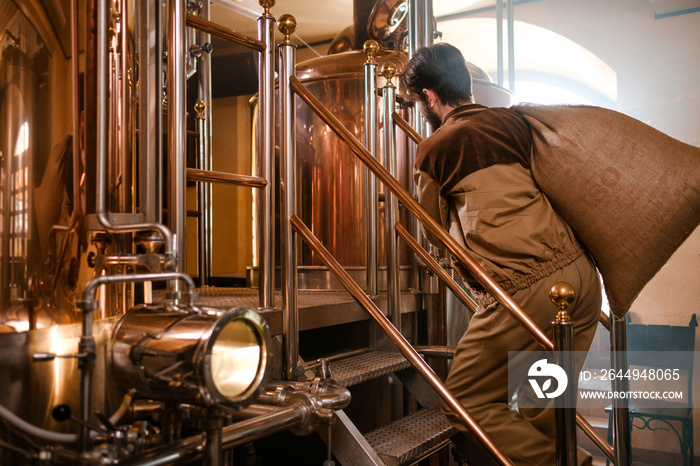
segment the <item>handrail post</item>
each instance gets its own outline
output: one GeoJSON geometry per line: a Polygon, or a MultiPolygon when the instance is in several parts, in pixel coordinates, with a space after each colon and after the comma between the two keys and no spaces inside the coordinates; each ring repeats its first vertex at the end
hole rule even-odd
{"type": "MultiPolygon", "coordinates": [[[[626,466],[631,464],[631,447],[629,413],[629,406],[627,398],[613,397],[613,446],[615,454],[614,466],[626,466]]],[[[626,350],[626,325],[625,318],[619,318],[614,315],[610,315],[611,329],[610,341],[611,349],[611,365],[616,374],[619,371],[625,372],[628,366],[626,350]]],[[[629,393],[629,380],[623,377],[615,377],[612,383],[612,389],[614,393],[629,393]]]]}
{"type": "Polygon", "coordinates": [[[289,218],[295,214],[295,171],[296,167],[294,94],[290,87],[289,80],[295,73],[296,46],[290,39],[296,28],[296,21],[293,16],[284,14],[279,18],[278,28],[284,35],[284,39],[279,45],[279,58],[280,126],[280,240],[283,306],[282,304],[286,348],[284,376],[288,380],[294,380],[304,372],[298,364],[298,330],[297,291],[298,287],[296,235],[289,218]]]}
{"type": "MultiPolygon", "coordinates": [[[[201,170],[211,170],[212,166],[212,112],[211,105],[212,101],[211,82],[211,61],[210,54],[203,50],[197,62],[198,88],[201,112],[197,111],[199,139],[199,161],[201,170]]],[[[199,275],[201,287],[209,285],[212,272],[212,185],[208,183],[198,183],[198,209],[200,213],[199,222],[199,275]]],[[[206,20],[210,20],[210,0],[203,0],[199,15],[206,20]]],[[[199,45],[203,47],[211,40],[208,33],[199,31],[199,45]]]]}
{"type": "Polygon", "coordinates": [[[576,375],[575,371],[573,338],[574,322],[570,318],[567,312],[568,305],[572,302],[575,296],[574,289],[567,283],[561,282],[554,285],[550,290],[549,295],[551,300],[558,308],[556,319],[552,322],[554,337],[555,363],[565,371],[568,382],[565,392],[555,399],[556,443],[557,466],[573,466],[577,465],[576,430],[576,375]]]}
{"type": "MultiPolygon", "coordinates": [[[[377,131],[376,72],[377,64],[375,56],[379,48],[378,42],[369,39],[364,45],[363,49],[367,56],[367,60],[364,65],[364,90],[365,112],[365,145],[370,154],[376,158],[377,154],[377,131]]],[[[366,190],[367,202],[366,206],[367,228],[367,293],[371,296],[376,296],[378,292],[377,226],[378,220],[377,177],[366,167],[367,191],[366,190]]]]}
{"type": "MultiPolygon", "coordinates": [[[[402,329],[401,322],[400,293],[398,247],[398,239],[393,226],[398,222],[398,201],[394,193],[386,186],[385,191],[385,232],[387,263],[387,306],[392,322],[398,329],[402,329]]],[[[396,66],[392,63],[385,63],[382,67],[382,74],[387,83],[383,89],[384,115],[384,147],[385,163],[387,170],[394,178],[398,178],[397,161],[394,127],[392,117],[395,106],[395,96],[396,89],[391,80],[396,75],[396,66]]]]}
{"type": "Polygon", "coordinates": [[[258,21],[259,40],[265,43],[266,47],[261,53],[259,71],[259,168],[259,175],[267,180],[268,184],[259,194],[258,217],[259,296],[261,308],[274,308],[274,301],[275,281],[274,277],[275,267],[274,255],[275,225],[275,201],[274,164],[275,160],[274,127],[273,123],[274,115],[274,32],[273,27],[275,20],[271,15],[270,8],[275,4],[275,0],[259,0],[259,4],[265,9],[258,21]]]}

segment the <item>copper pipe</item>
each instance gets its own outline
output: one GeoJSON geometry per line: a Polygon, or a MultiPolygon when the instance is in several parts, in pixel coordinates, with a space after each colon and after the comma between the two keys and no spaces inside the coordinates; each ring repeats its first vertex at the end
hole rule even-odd
{"type": "Polygon", "coordinates": [[[348,146],[395,195],[406,208],[418,218],[420,222],[438,238],[456,258],[458,262],[462,264],[471,272],[473,276],[546,350],[553,350],[553,343],[519,306],[488,274],[476,261],[471,258],[463,247],[445,231],[442,227],[405,189],[363,146],[311,92],[297,78],[293,77],[289,80],[293,89],[348,146]]]}
{"type": "Polygon", "coordinates": [[[400,223],[396,223],[395,228],[397,233],[420,258],[450,289],[461,302],[473,313],[478,312],[478,304],[459,286],[430,254],[424,249],[418,243],[400,223]]]}
{"type": "Polygon", "coordinates": [[[373,318],[392,342],[407,359],[422,375],[466,427],[478,438],[480,442],[501,464],[508,465],[512,463],[497,447],[478,424],[448,390],[426,362],[421,357],[370,298],[365,294],[361,288],[349,275],[299,218],[294,214],[289,220],[302,238],[350,293],[354,298],[373,318]]]}
{"type": "Polygon", "coordinates": [[[187,168],[187,180],[201,182],[230,184],[240,186],[246,186],[256,188],[263,188],[267,186],[267,181],[263,178],[245,175],[227,173],[216,171],[187,168]]]}
{"type": "Polygon", "coordinates": [[[615,454],[612,447],[600,435],[581,414],[577,412],[576,415],[576,421],[578,426],[581,430],[584,433],[591,439],[605,456],[613,462],[615,459],[615,454]]]}
{"type": "Polygon", "coordinates": [[[187,14],[186,19],[186,25],[188,26],[221,38],[255,50],[259,52],[262,52],[266,50],[266,46],[264,42],[234,31],[228,28],[204,19],[191,14],[187,14]]]}
{"type": "Polygon", "coordinates": [[[421,142],[423,139],[417,131],[404,119],[396,112],[393,112],[392,117],[395,124],[413,141],[417,144],[421,142]]]}

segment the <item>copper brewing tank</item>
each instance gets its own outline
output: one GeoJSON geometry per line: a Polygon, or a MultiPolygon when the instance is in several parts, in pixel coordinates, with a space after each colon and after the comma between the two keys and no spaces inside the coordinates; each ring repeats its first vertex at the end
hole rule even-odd
{"type": "MultiPolygon", "coordinates": [[[[299,215],[343,266],[352,267],[366,267],[366,260],[366,168],[359,159],[320,119],[308,106],[297,100],[297,142],[299,215]]],[[[363,92],[364,80],[364,64],[367,58],[363,51],[349,51],[306,61],[297,65],[297,76],[316,97],[320,99],[348,130],[359,140],[364,142],[365,108],[363,92]]],[[[406,163],[406,142],[404,134],[397,131],[398,180],[408,189],[410,180],[410,168],[406,163]]],[[[395,64],[399,73],[407,61],[406,53],[395,51],[380,51],[376,58],[379,70],[384,63],[391,62],[395,64]]],[[[378,98],[377,109],[378,129],[377,140],[382,141],[383,125],[382,99],[378,98]]],[[[313,258],[308,250],[303,250],[300,260],[302,265],[319,265],[318,259],[313,258]]],[[[380,232],[378,257],[381,264],[385,264],[383,236],[380,232]]],[[[381,197],[373,202],[379,202],[379,230],[383,228],[383,204],[381,197]]],[[[384,158],[380,143],[377,156],[383,163],[384,158]]],[[[380,78],[378,85],[384,86],[384,80],[380,78]]]]}

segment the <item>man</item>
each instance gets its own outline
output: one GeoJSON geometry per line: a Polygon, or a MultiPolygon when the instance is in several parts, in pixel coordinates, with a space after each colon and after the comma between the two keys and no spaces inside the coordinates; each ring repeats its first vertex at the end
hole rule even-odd
{"type": "MultiPolygon", "coordinates": [[[[417,51],[404,71],[402,81],[435,132],[418,146],[415,168],[415,175],[420,203],[464,246],[469,253],[513,298],[546,334],[552,335],[552,323],[557,310],[548,297],[549,289],[557,282],[567,282],[575,288],[576,297],[569,307],[569,314],[575,322],[575,351],[587,351],[595,332],[601,309],[601,290],[595,266],[570,228],[554,210],[534,181],[530,169],[532,135],[527,122],[517,113],[507,108],[488,108],[474,103],[471,90],[471,78],[462,54],[450,44],[442,43],[417,51]]],[[[476,314],[458,345],[446,384],[448,388],[507,456],[517,465],[555,465],[555,431],[553,410],[522,407],[516,412],[509,405],[514,391],[527,395],[521,388],[508,386],[508,351],[538,351],[540,346],[492,297],[479,293],[478,284],[465,277],[480,299],[483,311],[476,314]]],[[[458,429],[466,430],[447,408],[442,408],[458,429]]],[[[463,452],[472,464],[482,464],[470,449],[463,452]]],[[[516,368],[520,382],[526,379],[529,366],[516,368]]],[[[468,434],[454,443],[458,445],[469,439],[468,434]]]]}

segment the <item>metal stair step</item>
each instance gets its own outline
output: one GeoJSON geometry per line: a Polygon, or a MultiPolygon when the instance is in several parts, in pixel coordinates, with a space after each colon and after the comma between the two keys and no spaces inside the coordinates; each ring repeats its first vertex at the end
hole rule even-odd
{"type": "Polygon", "coordinates": [[[456,433],[456,430],[438,408],[434,409],[423,409],[365,435],[366,439],[388,466],[397,466],[413,462],[448,441],[450,437],[456,433]]]}
{"type": "Polygon", "coordinates": [[[332,376],[338,384],[344,387],[348,387],[411,367],[409,363],[402,354],[394,352],[376,351],[370,351],[358,355],[332,362],[330,366],[332,376]]]}

